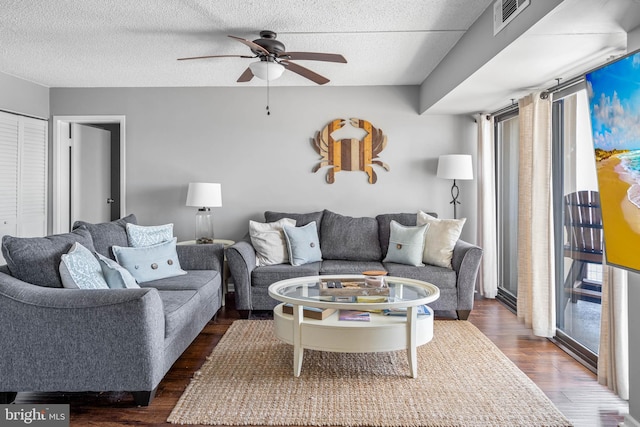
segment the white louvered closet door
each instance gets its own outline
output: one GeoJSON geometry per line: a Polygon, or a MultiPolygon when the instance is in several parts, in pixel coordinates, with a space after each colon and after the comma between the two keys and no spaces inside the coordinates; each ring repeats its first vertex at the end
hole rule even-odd
{"type": "Polygon", "coordinates": [[[48,140],[47,136],[48,128],[46,121],[22,117],[22,135],[20,155],[18,203],[18,234],[23,237],[37,237],[46,235],[47,229],[47,166],[48,162],[47,153],[48,140]]]}
{"type": "Polygon", "coordinates": [[[8,235],[17,235],[18,205],[18,148],[19,126],[18,116],[13,115],[0,112],[0,236],[8,235]]]}
{"type": "MultiPolygon", "coordinates": [[[[47,227],[47,185],[48,179],[47,172],[48,122],[41,120],[0,112],[0,237],[6,234],[23,237],[34,237],[46,235],[47,227]]],[[[5,262],[0,255],[0,264],[5,262]]]]}

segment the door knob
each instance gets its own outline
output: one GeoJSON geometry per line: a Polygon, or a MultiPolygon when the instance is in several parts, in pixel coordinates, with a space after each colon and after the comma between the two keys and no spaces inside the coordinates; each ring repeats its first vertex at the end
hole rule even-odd
{"type": "Polygon", "coordinates": [[[106,200],[107,204],[111,204],[115,203],[115,200],[113,198],[109,198],[106,200]]]}

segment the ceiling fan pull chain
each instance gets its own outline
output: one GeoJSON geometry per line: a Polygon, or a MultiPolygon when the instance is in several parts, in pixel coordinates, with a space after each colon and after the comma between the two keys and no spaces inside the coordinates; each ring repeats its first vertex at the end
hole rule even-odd
{"type": "Polygon", "coordinates": [[[270,93],[269,74],[269,69],[267,66],[267,103],[266,107],[267,115],[270,115],[269,105],[270,101],[270,93]]]}

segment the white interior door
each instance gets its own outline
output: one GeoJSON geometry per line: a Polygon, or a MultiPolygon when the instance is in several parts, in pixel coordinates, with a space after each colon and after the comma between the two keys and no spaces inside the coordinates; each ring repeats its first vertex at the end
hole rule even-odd
{"type": "Polygon", "coordinates": [[[71,133],[71,218],[71,224],[77,220],[81,220],[93,223],[109,222],[111,218],[111,136],[110,132],[102,129],[81,124],[73,123],[71,133]]]}

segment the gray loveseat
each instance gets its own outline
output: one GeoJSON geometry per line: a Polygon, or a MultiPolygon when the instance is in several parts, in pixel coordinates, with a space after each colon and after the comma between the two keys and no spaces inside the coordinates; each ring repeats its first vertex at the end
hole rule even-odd
{"type": "Polygon", "coordinates": [[[278,303],[268,295],[268,286],[277,281],[296,277],[332,274],[359,274],[368,270],[386,270],[390,276],[404,277],[431,282],[440,289],[440,298],[429,306],[436,310],[456,310],[459,319],[466,320],[473,307],[475,283],[483,249],[459,239],[453,251],[452,269],[433,265],[415,266],[383,261],[389,245],[390,225],[392,219],[405,226],[416,226],[417,215],[413,213],[381,214],[375,217],[352,218],[326,210],[321,212],[298,214],[267,211],[264,216],[267,223],[286,218],[296,219],[296,226],[303,226],[315,220],[318,230],[322,261],[296,266],[287,263],[264,266],[256,266],[256,252],[248,236],[227,248],[226,253],[231,274],[234,281],[236,308],[241,311],[270,310],[278,303]]]}
{"type": "Polygon", "coordinates": [[[2,250],[7,260],[12,256],[12,262],[0,267],[0,394],[0,403],[11,403],[19,392],[129,391],[133,393],[135,404],[148,405],[153,398],[158,385],[168,370],[221,307],[221,276],[224,248],[221,244],[182,246],[176,247],[180,265],[188,274],[141,283],[139,289],[61,289],[60,277],[55,277],[62,256],[75,241],[113,259],[110,246],[128,246],[125,222],[136,222],[132,214],[115,222],[100,224],[85,224],[71,233],[29,240],[4,237],[2,250]],[[42,248],[37,260],[17,268],[14,262],[27,245],[42,248]],[[28,283],[15,277],[12,266],[22,276],[31,274],[40,285],[28,283]]]}

